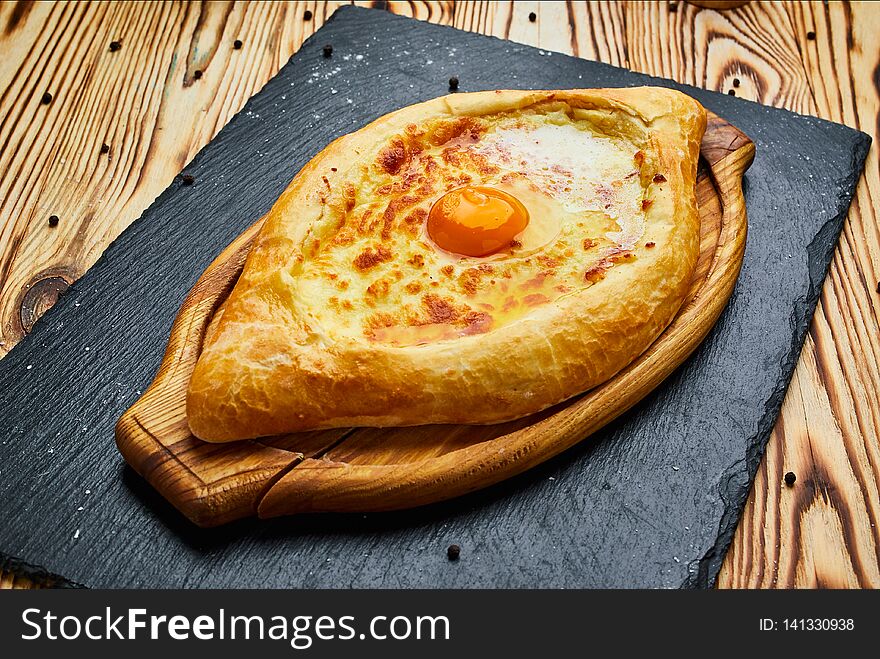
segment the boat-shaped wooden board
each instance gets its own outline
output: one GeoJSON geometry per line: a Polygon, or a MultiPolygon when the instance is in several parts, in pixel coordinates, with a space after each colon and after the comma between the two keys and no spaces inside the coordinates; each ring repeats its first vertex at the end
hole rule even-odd
{"type": "Polygon", "coordinates": [[[270,517],[307,512],[362,512],[409,508],[466,494],[520,473],[571,447],[628,410],[658,385],[691,354],[713,326],[733,290],[742,263],[747,227],[741,180],[754,155],[754,144],[741,131],[712,113],[702,145],[697,191],[701,222],[701,253],[689,296],[673,322],[641,357],[605,384],[536,415],[503,424],[484,426],[435,426],[334,429],[222,444],[205,443],[191,435],[185,414],[185,391],[213,316],[235,284],[260,222],[246,230],[215,259],[192,289],[178,313],[159,372],[148,389],[120,419],[116,428],[116,444],[128,463],[183,514],[199,526],[214,526],[247,516],[270,517]]]}

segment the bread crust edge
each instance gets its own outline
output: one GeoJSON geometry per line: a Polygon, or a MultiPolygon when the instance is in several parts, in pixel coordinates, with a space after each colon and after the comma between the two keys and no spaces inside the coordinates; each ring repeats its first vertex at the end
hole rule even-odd
{"type": "MultiPolygon", "coordinates": [[[[647,131],[651,161],[667,180],[650,184],[645,232],[634,251],[635,261],[608,270],[604,277],[588,288],[488,333],[429,345],[400,347],[378,345],[367,340],[322,346],[312,342],[301,346],[291,341],[289,324],[283,319],[250,330],[260,333],[261,347],[254,362],[243,364],[233,351],[208,341],[193,373],[187,395],[187,416],[192,433],[205,441],[220,442],[332,427],[497,423],[533,414],[605,382],[640,356],[673,320],[689,289],[699,251],[699,220],[695,190],[700,143],[707,123],[703,106],[683,93],[663,88],[636,88],[551,91],[487,91],[441,97],[387,114],[364,128],[332,142],[299,172],[271,210],[226,307],[241,319],[248,313],[245,303],[235,306],[242,292],[268,278],[296,250],[312,222],[320,217],[321,207],[308,193],[310,181],[354,153],[371,154],[378,144],[428,115],[484,115],[552,100],[567,102],[573,107],[608,112],[611,120],[640,122],[647,131]]],[[[222,317],[213,335],[227,334],[225,346],[248,340],[247,324],[222,317]]]]}

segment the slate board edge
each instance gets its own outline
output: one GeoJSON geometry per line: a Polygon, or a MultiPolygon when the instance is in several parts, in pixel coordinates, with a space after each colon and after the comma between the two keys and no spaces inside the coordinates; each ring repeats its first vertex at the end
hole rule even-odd
{"type": "MultiPolygon", "coordinates": [[[[726,506],[719,525],[717,540],[699,561],[696,572],[681,584],[681,588],[714,588],[725,557],[731,545],[768,442],[778,416],[798,361],[821,294],[849,209],[849,206],[824,224],[807,247],[810,277],[810,286],[808,294],[800,305],[794,307],[791,314],[792,324],[796,326],[793,334],[791,348],[785,360],[785,368],[789,373],[788,378],[780,381],[779,385],[767,402],[760,423],[760,429],[748,443],[751,447],[744,459],[747,476],[747,487],[735,487],[731,485],[737,466],[742,465],[743,461],[738,462],[722,476],[719,493],[726,506]],[[823,243],[828,245],[824,252],[817,253],[823,243]],[[796,322],[802,311],[804,321],[796,322]]],[[[857,151],[853,153],[854,171],[863,172],[864,164],[872,142],[871,136],[859,131],[863,137],[857,151]]],[[[849,181],[847,192],[852,199],[863,173],[849,181]]]]}
{"type": "MultiPolygon", "coordinates": [[[[791,375],[787,381],[781,382],[766,405],[759,432],[754,435],[759,440],[746,456],[724,474],[718,487],[725,505],[725,511],[720,523],[717,541],[699,561],[699,569],[696,575],[682,583],[682,587],[710,587],[714,585],[725,554],[731,543],[734,532],[775,420],[781,406],[791,375]],[[744,462],[749,478],[747,487],[728,489],[736,474],[741,473],[744,462]]],[[[785,362],[792,374],[818,301],[817,293],[827,273],[848,208],[825,223],[808,246],[810,273],[810,292],[803,304],[794,308],[793,317],[802,309],[810,314],[795,328],[790,351],[785,362]],[[822,254],[816,254],[814,246],[831,237],[835,239],[822,254]],[[808,301],[811,296],[817,298],[812,303],[808,301]]],[[[13,557],[0,550],[0,566],[15,574],[31,577],[38,581],[55,580],[59,585],[78,586],[75,582],[13,557]]],[[[844,126],[830,121],[748,101],[774,114],[793,115],[839,128],[844,126]]],[[[857,171],[861,172],[871,139],[866,133],[845,127],[862,135],[861,147],[853,155],[853,162],[858,164],[857,171]]],[[[133,224],[139,222],[147,211],[175,190],[176,180],[159,195],[133,224]]],[[[664,87],[675,81],[638,74],[664,87]]],[[[197,167],[205,145],[183,169],[197,167]]],[[[490,37],[499,42],[531,50],[536,48],[494,37],[490,37]]],[[[593,66],[614,70],[623,68],[599,62],[591,62],[593,66]]],[[[227,124],[231,125],[246,110],[251,98],[227,124]]],[[[854,177],[847,186],[851,196],[860,177],[854,177]]],[[[432,29],[462,31],[452,27],[425,24],[432,29]]],[[[405,22],[415,20],[387,13],[388,18],[405,22]]],[[[305,41],[300,50],[306,49],[317,36],[320,30],[305,41]]],[[[578,61],[582,59],[554,52],[555,57],[578,61]]],[[[704,94],[708,91],[688,85],[675,84],[704,94]]],[[[112,250],[113,240],[99,259],[103,260],[112,250]]],[[[51,309],[39,322],[49,322],[53,316],[51,309]]],[[[350,12],[364,8],[346,6],[338,9],[350,12]]],[[[337,18],[335,12],[324,24],[329,24],[337,18]]],[[[735,98],[736,103],[747,99],[735,98]]],[[[71,288],[75,290],[76,281],[71,288]]]]}

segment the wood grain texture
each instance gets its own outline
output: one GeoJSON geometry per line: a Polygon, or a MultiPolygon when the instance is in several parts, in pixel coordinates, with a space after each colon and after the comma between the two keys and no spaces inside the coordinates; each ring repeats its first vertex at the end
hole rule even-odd
{"type": "MultiPolygon", "coordinates": [[[[90,266],[104,248],[163,190],[186,163],[327,17],[338,3],[82,4],[0,2],[0,207],[0,355],[11,347],[64,288],[90,266]],[[45,90],[54,94],[49,106],[39,103],[45,90]],[[61,219],[54,230],[46,222],[53,213],[61,219]],[[107,50],[112,39],[123,42],[120,51],[107,50]],[[231,46],[235,38],[244,41],[240,51],[231,46]],[[109,154],[100,154],[102,142],[111,146],[109,154]]],[[[735,540],[719,579],[719,586],[809,587],[818,585],[879,586],[878,485],[880,478],[878,338],[880,247],[877,212],[880,186],[876,147],[869,158],[804,351],[735,540]],[[781,478],[789,470],[799,476],[794,489],[785,488],[781,478]]],[[[528,2],[378,3],[396,12],[631,68],[849,124],[877,137],[880,132],[880,54],[876,46],[880,14],[870,3],[751,3],[739,9],[712,11],[681,3],[528,2]]]]}
{"type": "Polygon", "coordinates": [[[701,254],[688,296],[675,320],[642,356],[607,383],[542,413],[508,423],[485,426],[442,425],[381,429],[340,429],[226,444],[206,444],[191,435],[186,417],[186,390],[213,317],[234,286],[261,221],[247,230],[216,258],[190,292],[175,321],[160,371],[144,395],[122,416],[116,428],[116,443],[130,465],[186,516],[200,526],[213,526],[254,514],[269,517],[305,512],[365,512],[400,509],[437,502],[481,489],[534,467],[582,440],[636,404],[686,359],[711,329],[730,297],[742,264],[747,228],[741,177],[754,157],[755,145],[735,127],[711,113],[700,153],[704,163],[697,186],[701,223],[701,254]]]}

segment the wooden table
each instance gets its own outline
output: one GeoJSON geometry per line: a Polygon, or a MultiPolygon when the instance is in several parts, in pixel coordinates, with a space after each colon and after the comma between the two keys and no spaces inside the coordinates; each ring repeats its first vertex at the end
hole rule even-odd
{"type": "MultiPolygon", "coordinates": [[[[58,295],[94,263],[106,246],[139,215],[214,135],[332,13],[339,2],[263,3],[32,3],[0,2],[0,253],[0,357],[22,338],[58,295]]],[[[880,166],[876,146],[871,152],[799,362],[741,522],[717,583],[722,587],[880,587],[880,224],[880,166]],[[798,476],[793,487],[785,487],[784,476],[789,470],[798,476]]],[[[390,11],[592,59],[841,122],[877,136],[880,131],[880,8],[866,3],[751,3],[739,9],[718,11],[675,2],[375,2],[390,11]]],[[[0,586],[28,587],[36,585],[7,573],[0,575],[0,586]]]]}

